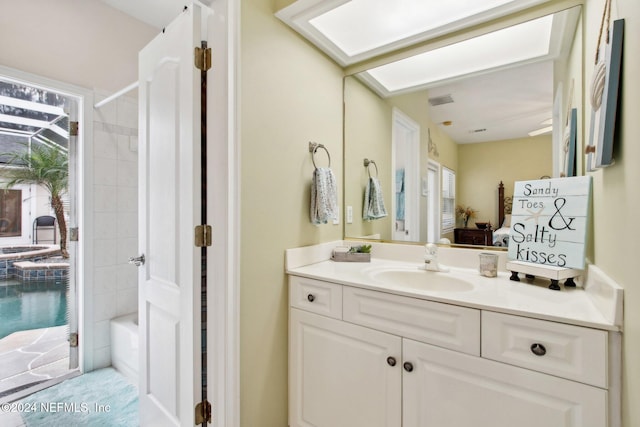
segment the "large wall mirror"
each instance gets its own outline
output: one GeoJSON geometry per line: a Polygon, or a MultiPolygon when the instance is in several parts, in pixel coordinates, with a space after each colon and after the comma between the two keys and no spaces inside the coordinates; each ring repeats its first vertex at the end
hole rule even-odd
{"type": "Polygon", "coordinates": [[[476,211],[466,227],[477,228],[475,223],[490,223],[495,231],[499,227],[498,185],[503,181],[505,197],[511,197],[515,181],[580,174],[582,167],[580,155],[570,162],[568,156],[581,151],[582,71],[582,39],[581,6],[576,6],[552,14],[525,19],[517,24],[462,41],[424,50],[419,54],[347,76],[344,83],[345,123],[344,165],[345,211],[352,220],[345,223],[345,237],[408,242],[437,242],[446,238],[455,243],[454,228],[464,228],[463,218],[456,214],[456,206],[476,211]],[[370,215],[372,197],[374,203],[383,203],[387,215],[380,218],[370,215]]]}

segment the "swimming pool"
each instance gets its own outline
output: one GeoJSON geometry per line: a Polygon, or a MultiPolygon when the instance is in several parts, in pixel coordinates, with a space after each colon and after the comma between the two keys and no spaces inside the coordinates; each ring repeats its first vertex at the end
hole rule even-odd
{"type": "Polygon", "coordinates": [[[21,283],[16,280],[0,281],[0,339],[14,332],[24,330],[52,327],[66,324],[67,296],[67,285],[62,281],[33,281],[21,283]]]}

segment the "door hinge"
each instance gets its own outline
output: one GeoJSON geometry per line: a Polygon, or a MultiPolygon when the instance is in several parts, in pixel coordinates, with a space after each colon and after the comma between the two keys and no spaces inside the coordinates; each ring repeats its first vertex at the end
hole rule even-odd
{"type": "Polygon", "coordinates": [[[211,405],[207,400],[198,403],[195,408],[195,424],[198,425],[205,423],[210,423],[212,414],[211,405]]]}
{"type": "Polygon", "coordinates": [[[194,57],[195,61],[195,65],[199,70],[204,71],[208,71],[211,67],[211,48],[195,47],[194,57]]]}
{"type": "Polygon", "coordinates": [[[73,228],[69,228],[69,240],[71,241],[75,241],[77,242],[79,238],[79,231],[78,227],[71,227],[73,228]]]}
{"type": "Polygon", "coordinates": [[[78,136],[79,129],[79,125],[77,121],[70,121],[69,124],[69,132],[70,136],[78,136]]]}
{"type": "Polygon", "coordinates": [[[70,347],[78,347],[78,333],[71,333],[69,337],[70,347]]]}
{"type": "Polygon", "coordinates": [[[197,225],[195,228],[195,247],[207,247],[212,245],[212,227],[209,225],[197,225]]]}

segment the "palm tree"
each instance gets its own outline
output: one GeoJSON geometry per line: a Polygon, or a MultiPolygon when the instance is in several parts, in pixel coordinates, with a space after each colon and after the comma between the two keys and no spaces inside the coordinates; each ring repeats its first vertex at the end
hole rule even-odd
{"type": "Polygon", "coordinates": [[[62,199],[62,195],[68,190],[68,154],[57,148],[42,144],[31,144],[30,148],[25,144],[26,149],[8,153],[2,153],[2,157],[7,156],[6,165],[11,166],[3,168],[0,174],[9,181],[3,186],[7,189],[20,184],[35,184],[40,185],[47,189],[50,195],[51,206],[54,211],[60,233],[60,249],[63,257],[68,259],[67,242],[67,230],[62,199]]]}

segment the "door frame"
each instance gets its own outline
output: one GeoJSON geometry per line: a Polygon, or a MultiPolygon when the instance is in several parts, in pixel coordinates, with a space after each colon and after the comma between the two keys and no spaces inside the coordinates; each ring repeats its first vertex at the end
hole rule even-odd
{"type": "Polygon", "coordinates": [[[213,244],[207,257],[208,285],[207,299],[208,315],[207,334],[207,397],[214,407],[212,425],[231,427],[240,427],[240,219],[240,141],[238,93],[239,89],[240,3],[229,0],[213,0],[208,7],[214,11],[213,40],[208,41],[213,53],[212,68],[208,74],[208,96],[207,139],[208,143],[207,180],[208,195],[207,200],[208,223],[213,226],[213,244]]]}
{"type": "Polygon", "coordinates": [[[392,111],[392,209],[391,234],[394,240],[418,241],[420,237],[420,148],[420,125],[413,119],[396,107],[392,111]],[[406,147],[402,148],[405,159],[401,159],[405,164],[404,186],[405,198],[405,230],[409,230],[409,234],[399,234],[396,228],[396,222],[397,204],[395,195],[396,181],[396,173],[400,143],[397,138],[400,127],[407,131],[408,136],[406,147]]]}
{"type": "Polygon", "coordinates": [[[76,225],[80,230],[77,244],[76,275],[76,287],[78,334],[80,338],[78,345],[78,366],[81,373],[93,370],[93,322],[91,316],[84,313],[93,313],[93,290],[91,286],[84,285],[92,283],[93,267],[93,208],[93,176],[91,172],[93,168],[93,91],[85,88],[34,74],[0,65],[0,75],[14,80],[23,84],[52,90],[62,95],[76,100],[78,108],[79,133],[77,138],[78,150],[77,181],[77,197],[78,221],[76,225]]]}
{"type": "Polygon", "coordinates": [[[426,237],[426,241],[430,243],[436,243],[441,237],[442,232],[441,223],[441,164],[432,159],[428,159],[427,164],[427,183],[428,189],[427,193],[426,226],[427,233],[426,237]],[[430,231],[435,231],[435,236],[430,235],[430,231]]]}

